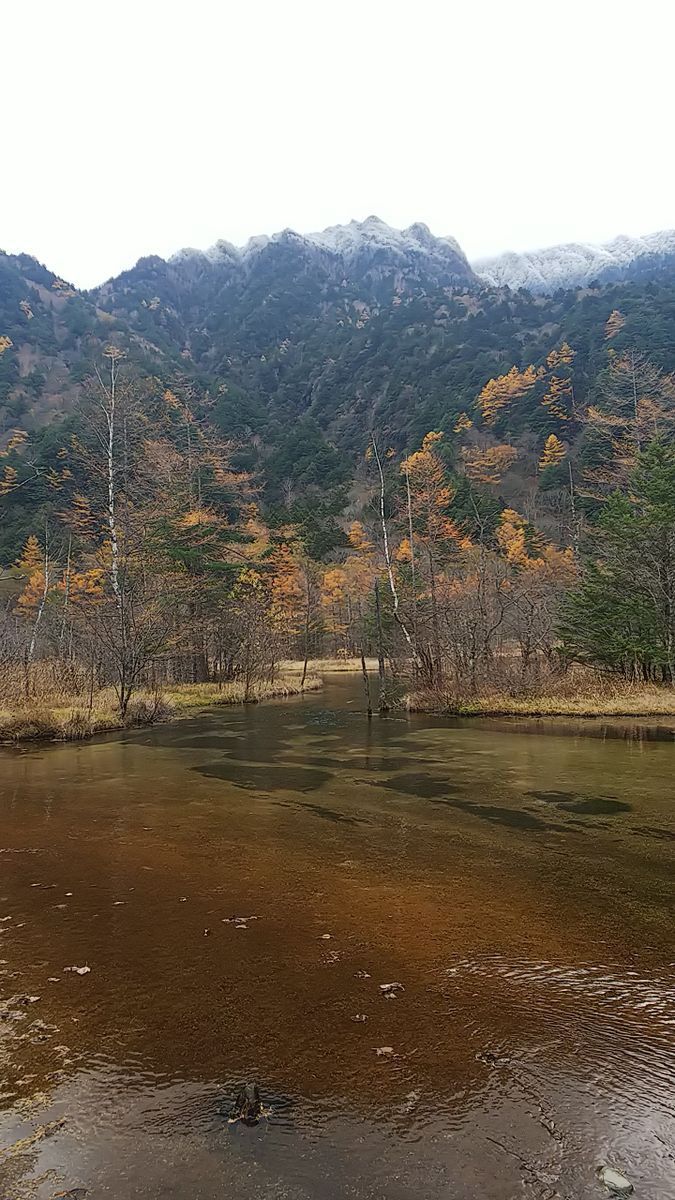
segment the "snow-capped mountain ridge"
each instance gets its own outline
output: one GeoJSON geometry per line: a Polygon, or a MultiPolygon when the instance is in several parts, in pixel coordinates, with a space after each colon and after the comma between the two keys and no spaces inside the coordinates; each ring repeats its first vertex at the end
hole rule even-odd
{"type": "Polygon", "coordinates": [[[301,234],[288,228],[271,236],[261,235],[251,238],[242,248],[221,240],[205,251],[187,248],[179,251],[169,260],[173,265],[199,258],[215,265],[228,263],[249,266],[263,253],[276,246],[293,246],[301,252],[323,256],[327,260],[349,266],[354,264],[367,265],[369,261],[376,261],[381,265],[387,264],[393,269],[423,268],[445,282],[477,283],[467,259],[456,240],[451,237],[435,237],[424,223],[416,223],[403,230],[395,229],[374,215],[362,221],[351,220],[348,224],[331,226],[320,232],[301,234]]]}
{"type": "Polygon", "coordinates": [[[189,248],[182,249],[172,256],[171,262],[188,256],[201,255],[215,261],[225,258],[245,259],[255,255],[269,245],[284,241],[295,241],[317,247],[330,253],[342,255],[350,255],[361,250],[366,246],[384,248],[396,251],[424,252],[440,248],[464,257],[458,242],[452,237],[435,237],[424,223],[418,222],[401,231],[389,225],[376,216],[371,215],[363,221],[351,220],[348,224],[331,226],[321,231],[305,234],[301,234],[289,228],[272,235],[260,235],[250,238],[241,248],[221,239],[205,251],[189,248]]]}
{"type": "Polygon", "coordinates": [[[675,271],[675,230],[665,230],[639,237],[619,236],[604,244],[571,243],[520,253],[510,252],[476,261],[471,265],[478,276],[492,286],[507,286],[514,290],[522,288],[539,293],[549,293],[561,288],[571,288],[587,285],[595,280],[602,282],[641,277],[671,267],[675,271]]]}
{"type": "Polygon", "coordinates": [[[675,230],[665,230],[640,237],[618,236],[605,244],[569,243],[520,253],[510,252],[469,263],[457,241],[451,237],[436,237],[424,223],[416,223],[400,231],[373,215],[362,221],[353,220],[344,225],[336,225],[319,232],[301,234],[288,228],[275,234],[254,236],[241,248],[221,239],[207,250],[182,249],[168,261],[178,267],[182,262],[251,270],[263,254],[273,252],[275,247],[290,247],[309,260],[314,258],[333,269],[388,272],[428,276],[444,286],[477,286],[482,283],[497,287],[522,288],[542,295],[560,289],[582,287],[594,281],[607,282],[649,277],[675,268],[675,230]]]}

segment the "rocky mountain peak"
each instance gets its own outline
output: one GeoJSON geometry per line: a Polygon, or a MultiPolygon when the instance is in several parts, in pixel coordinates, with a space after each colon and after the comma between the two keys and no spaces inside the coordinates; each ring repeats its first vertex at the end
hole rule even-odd
{"type": "Polygon", "coordinates": [[[642,278],[669,271],[675,273],[675,230],[667,230],[639,237],[621,235],[604,244],[571,243],[520,253],[509,252],[474,262],[473,269],[482,280],[492,286],[506,286],[514,290],[524,288],[534,293],[552,293],[561,288],[584,287],[595,281],[603,283],[642,278]]]}
{"type": "Polygon", "coordinates": [[[238,265],[251,269],[260,255],[275,245],[290,247],[305,255],[319,254],[327,266],[333,265],[347,275],[353,270],[360,271],[376,265],[380,271],[408,271],[418,277],[428,276],[436,283],[449,286],[476,284],[474,273],[458,243],[451,237],[435,237],[424,223],[416,223],[403,230],[395,229],[374,214],[361,221],[352,220],[346,224],[332,226],[318,232],[301,234],[289,228],[270,236],[264,235],[253,237],[240,249],[225,241],[219,241],[207,251],[185,249],[172,256],[170,263],[177,266],[194,257],[215,265],[238,265]]]}

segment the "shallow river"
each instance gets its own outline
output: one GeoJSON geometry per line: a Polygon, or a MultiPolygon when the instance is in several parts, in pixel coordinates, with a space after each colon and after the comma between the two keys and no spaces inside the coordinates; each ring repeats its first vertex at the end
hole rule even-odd
{"type": "Polygon", "coordinates": [[[89,1197],[213,1200],[233,1195],[290,1200],[445,1200],[607,1196],[594,1171],[607,1162],[628,1174],[641,1198],[675,1197],[675,734],[666,727],[637,737],[631,728],[445,721],[400,715],[366,723],[358,680],[336,676],[319,695],[246,709],[224,709],[171,725],[76,745],[0,751],[0,1196],[7,1200],[86,1187],[89,1197]],[[253,1128],[227,1122],[227,1111],[240,1082],[257,1079],[270,1114],[253,1128]],[[402,983],[388,999],[380,984],[402,983]]]}

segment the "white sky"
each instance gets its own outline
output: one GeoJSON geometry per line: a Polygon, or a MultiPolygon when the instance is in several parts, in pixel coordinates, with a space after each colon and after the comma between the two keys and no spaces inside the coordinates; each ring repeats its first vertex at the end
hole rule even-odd
{"type": "Polygon", "coordinates": [[[435,233],[455,235],[470,257],[573,240],[603,241],[619,233],[637,234],[675,226],[675,173],[672,65],[675,7],[671,0],[412,0],[183,0],[7,0],[1,23],[0,111],[3,115],[0,191],[0,247],[32,253],[78,286],[92,286],[150,253],[168,254],[185,245],[206,247],[221,237],[241,245],[250,235],[291,227],[303,232],[376,214],[396,227],[424,220],[435,233]]]}

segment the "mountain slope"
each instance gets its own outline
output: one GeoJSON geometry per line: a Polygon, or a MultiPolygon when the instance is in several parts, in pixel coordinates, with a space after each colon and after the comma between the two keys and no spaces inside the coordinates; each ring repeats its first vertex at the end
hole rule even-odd
{"type": "Polygon", "coordinates": [[[274,235],[252,238],[241,250],[222,240],[205,252],[186,249],[178,252],[170,261],[175,264],[194,257],[203,257],[215,264],[227,263],[234,272],[237,266],[249,271],[254,270],[257,259],[275,245],[285,245],[294,248],[300,256],[314,260],[342,280],[362,278],[374,283],[379,279],[400,275],[398,286],[404,291],[414,279],[421,283],[429,279],[448,287],[476,282],[470,266],[458,243],[454,239],[434,237],[425,224],[417,223],[404,230],[394,229],[374,215],[362,222],[352,221],[347,224],[330,227],[321,232],[302,235],[288,229],[274,235]]]}
{"type": "Polygon", "coordinates": [[[485,283],[495,287],[524,288],[536,294],[549,294],[561,288],[585,287],[594,282],[612,282],[652,278],[663,273],[668,273],[675,277],[675,230],[667,230],[637,238],[620,236],[603,245],[573,243],[520,253],[511,252],[476,261],[473,265],[476,273],[485,283]]]}
{"type": "MultiPolygon", "coordinates": [[[[608,363],[607,320],[614,309],[623,315],[611,349],[641,351],[665,371],[675,371],[675,279],[659,269],[648,277],[544,295],[487,285],[479,280],[452,239],[436,239],[421,225],[399,233],[373,218],[305,237],[288,232],[237,249],[222,242],[208,252],[185,250],[167,260],[152,256],[92,292],[79,293],[28,256],[0,255],[0,332],[12,345],[0,358],[0,450],[14,427],[29,430],[32,455],[49,467],[78,419],[77,402],[83,383],[111,342],[124,351],[130,368],[187,398],[196,415],[239,444],[237,465],[256,473],[268,512],[315,524],[315,553],[329,552],[341,535],[337,526],[348,503],[348,492],[371,432],[393,450],[412,449],[430,429],[444,430],[449,454],[461,453],[454,431],[462,412],[472,414],[474,441],[494,439],[495,429],[484,429],[475,399],[487,381],[515,367],[543,369],[550,351],[568,341],[576,354],[570,371],[577,406],[593,401],[608,363]]],[[[558,427],[536,388],[499,420],[496,436],[516,441],[531,487],[538,488],[536,464],[544,439],[558,427]]],[[[44,491],[29,488],[3,503],[6,532],[0,536],[0,550],[7,561],[33,526],[35,505],[52,502],[44,491]]],[[[525,474],[509,487],[517,507],[525,474]]]]}

